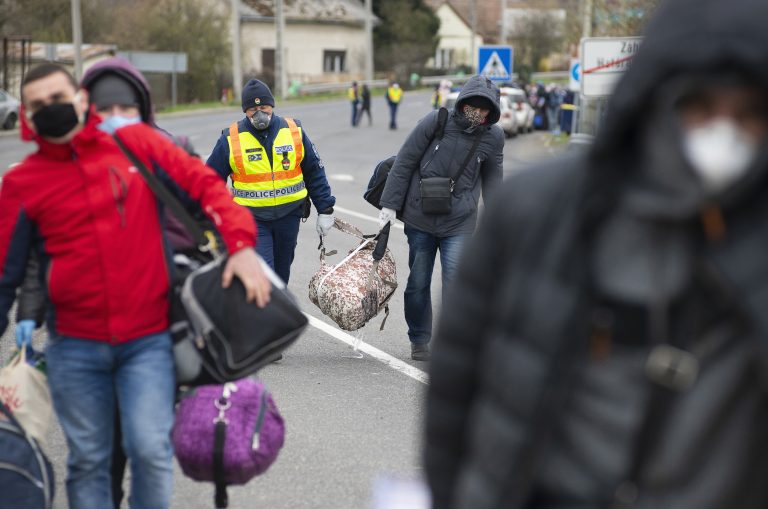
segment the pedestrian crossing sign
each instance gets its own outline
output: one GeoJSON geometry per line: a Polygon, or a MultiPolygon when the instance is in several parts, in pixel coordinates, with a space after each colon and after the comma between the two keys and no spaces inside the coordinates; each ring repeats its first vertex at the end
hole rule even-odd
{"type": "Polygon", "coordinates": [[[501,46],[495,45],[493,46],[480,46],[478,50],[478,74],[485,76],[491,80],[500,81],[512,81],[513,53],[513,48],[510,46],[501,46]]]}

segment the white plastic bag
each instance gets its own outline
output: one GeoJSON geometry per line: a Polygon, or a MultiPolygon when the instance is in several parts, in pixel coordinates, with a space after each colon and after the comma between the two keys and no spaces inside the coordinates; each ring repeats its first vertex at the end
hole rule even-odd
{"type": "Polygon", "coordinates": [[[14,357],[8,365],[0,369],[0,399],[11,411],[29,436],[35,439],[40,443],[44,443],[46,435],[53,413],[51,397],[46,375],[41,371],[27,362],[26,348],[22,348],[20,352],[14,357]]]}

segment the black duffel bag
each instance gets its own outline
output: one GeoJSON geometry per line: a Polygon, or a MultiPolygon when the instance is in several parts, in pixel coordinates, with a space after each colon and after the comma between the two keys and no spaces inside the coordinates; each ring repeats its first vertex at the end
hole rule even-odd
{"type": "Polygon", "coordinates": [[[253,374],[260,368],[278,358],[281,353],[297,339],[307,326],[308,320],[302,312],[282,281],[259,256],[262,267],[272,285],[270,301],[264,308],[259,308],[255,302],[247,303],[245,287],[236,276],[228,288],[222,288],[222,276],[227,258],[220,253],[212,232],[204,232],[179,201],[145,165],[115,136],[118,146],[137,168],[158,199],[168,207],[197,243],[200,256],[175,253],[169,315],[169,328],[174,345],[177,385],[193,386],[234,381],[253,374]]]}
{"type": "Polygon", "coordinates": [[[197,354],[197,365],[185,358],[186,364],[177,366],[178,384],[199,385],[211,377],[216,384],[237,380],[252,374],[260,368],[278,358],[283,351],[298,338],[308,324],[308,320],[287,290],[284,283],[260,257],[261,266],[272,284],[270,302],[265,308],[258,308],[254,302],[246,302],[246,289],[238,278],[233,278],[232,283],[228,288],[222,288],[222,277],[226,259],[220,258],[195,270],[185,279],[181,292],[181,300],[195,335],[189,339],[187,345],[176,345],[177,363],[181,362],[179,349],[187,349],[192,345],[197,354]]]}

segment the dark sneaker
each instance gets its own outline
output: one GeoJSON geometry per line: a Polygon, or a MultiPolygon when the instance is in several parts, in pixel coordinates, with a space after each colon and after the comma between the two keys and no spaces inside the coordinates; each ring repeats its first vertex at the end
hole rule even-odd
{"type": "Polygon", "coordinates": [[[277,362],[283,359],[283,354],[281,353],[275,358],[271,361],[272,363],[277,362]]]}
{"type": "Polygon", "coordinates": [[[411,343],[411,359],[418,361],[428,361],[430,358],[430,353],[428,344],[419,344],[411,343]]]}

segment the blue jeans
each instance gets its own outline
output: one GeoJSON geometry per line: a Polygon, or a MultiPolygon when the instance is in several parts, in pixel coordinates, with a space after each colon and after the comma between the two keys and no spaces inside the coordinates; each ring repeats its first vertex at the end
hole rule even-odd
{"type": "Polygon", "coordinates": [[[471,235],[467,234],[444,237],[439,237],[406,225],[405,230],[409,246],[409,267],[410,271],[404,295],[405,318],[408,326],[408,335],[411,342],[417,344],[425,344],[430,341],[432,333],[432,317],[431,282],[436,254],[439,249],[442,272],[442,282],[444,295],[447,287],[455,274],[462,248],[471,235]]]}
{"type": "Polygon", "coordinates": [[[158,333],[117,345],[107,343],[61,336],[52,337],[46,349],[47,371],[54,407],[67,441],[69,452],[68,460],[67,495],[70,509],[103,509],[112,507],[110,470],[113,447],[114,421],[118,408],[123,434],[122,445],[130,462],[132,484],[129,504],[132,509],[167,509],[170,505],[173,480],[173,455],[170,435],[174,418],[175,377],[170,335],[158,333]]]}
{"type": "Polygon", "coordinates": [[[296,247],[301,217],[301,207],[297,212],[293,212],[283,217],[273,221],[256,220],[258,228],[256,251],[287,285],[296,247]]]}
{"type": "Polygon", "coordinates": [[[356,127],[357,123],[358,107],[359,101],[352,101],[351,103],[352,107],[351,120],[351,125],[356,127]]]}
{"type": "Polygon", "coordinates": [[[399,104],[400,103],[389,103],[390,115],[390,126],[389,124],[390,129],[396,129],[397,127],[396,116],[397,118],[397,111],[399,104]]]}

